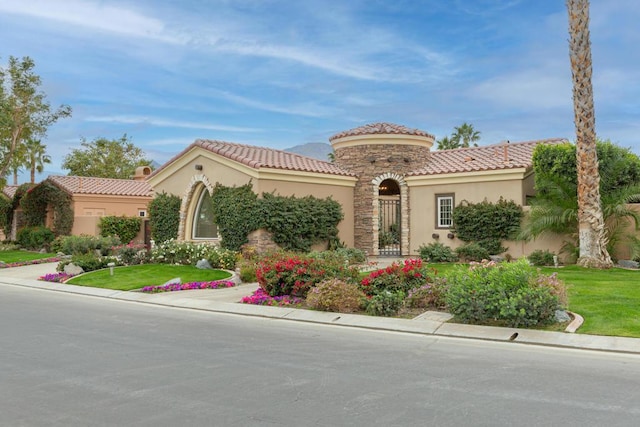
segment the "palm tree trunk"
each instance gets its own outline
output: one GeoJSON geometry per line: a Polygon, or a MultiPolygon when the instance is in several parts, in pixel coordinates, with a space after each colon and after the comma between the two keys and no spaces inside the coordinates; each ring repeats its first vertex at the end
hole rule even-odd
{"type": "Polygon", "coordinates": [[[603,216],[601,207],[599,186],[600,180],[596,147],[595,124],[595,114],[591,79],[592,67],[589,27],[589,0],[567,0],[569,18],[570,52],[573,86],[574,117],[576,132],[578,195],[578,210],[580,253],[578,263],[583,266],[601,268],[610,268],[613,264],[606,247],[607,241],[603,216]]]}

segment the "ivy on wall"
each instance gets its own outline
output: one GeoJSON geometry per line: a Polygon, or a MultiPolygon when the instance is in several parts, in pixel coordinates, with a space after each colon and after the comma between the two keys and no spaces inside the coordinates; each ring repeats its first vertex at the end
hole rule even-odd
{"type": "Polygon", "coordinates": [[[452,230],[463,242],[475,242],[493,254],[505,251],[501,246],[501,241],[513,238],[519,230],[523,214],[522,207],[513,201],[507,201],[502,198],[496,203],[490,203],[486,199],[482,202],[473,204],[463,200],[453,211],[453,225],[452,230]]]}
{"type": "Polygon", "coordinates": [[[154,199],[149,203],[149,223],[151,230],[151,236],[154,241],[158,243],[177,238],[180,220],[180,212],[181,200],[178,196],[169,194],[163,192],[156,195],[154,199]]]}
{"type": "MultiPolygon", "coordinates": [[[[58,187],[46,181],[30,188],[23,193],[24,195],[20,198],[19,203],[22,208],[26,226],[44,226],[46,221],[47,207],[50,206],[53,211],[53,231],[56,236],[65,235],[69,235],[73,226],[74,214],[73,210],[71,206],[72,200],[69,194],[58,187]]],[[[18,191],[15,192],[14,202],[18,196],[18,191]]]]}
{"type": "Polygon", "coordinates": [[[250,232],[263,228],[272,233],[275,242],[284,249],[296,251],[308,251],[315,242],[337,240],[338,230],[337,225],[344,217],[339,203],[330,198],[322,199],[309,196],[299,198],[292,196],[288,197],[265,193],[259,199],[252,189],[252,183],[237,187],[226,187],[216,183],[212,196],[214,219],[222,239],[221,245],[227,249],[237,250],[248,241],[247,236],[250,232]]]}

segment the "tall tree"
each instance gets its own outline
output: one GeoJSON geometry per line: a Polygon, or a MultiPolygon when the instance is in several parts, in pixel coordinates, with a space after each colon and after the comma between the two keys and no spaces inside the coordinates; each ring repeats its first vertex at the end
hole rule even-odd
{"type": "Polygon", "coordinates": [[[127,179],[131,177],[138,166],[145,166],[150,164],[150,160],[146,159],[142,150],[131,142],[129,136],[125,134],[119,139],[110,140],[105,138],[97,138],[90,142],[82,137],[81,143],[82,149],[73,149],[71,153],[65,156],[61,168],[70,170],[69,175],[127,179]]]}
{"type": "Polygon", "coordinates": [[[587,267],[610,268],[613,264],[606,247],[607,242],[600,196],[600,180],[596,147],[595,114],[591,77],[592,73],[592,65],[589,26],[589,0],[567,0],[569,24],[569,49],[573,86],[574,121],[576,132],[576,143],[579,240],[579,253],[578,264],[587,267]]]}
{"type": "Polygon", "coordinates": [[[464,122],[461,126],[455,127],[451,139],[456,142],[459,147],[467,148],[471,146],[471,142],[474,146],[478,146],[476,142],[480,140],[480,132],[475,130],[472,124],[464,122]]]}
{"type": "Polygon", "coordinates": [[[435,142],[437,142],[437,149],[439,150],[443,150],[459,148],[461,147],[461,144],[448,136],[445,136],[435,142]]]}
{"type": "Polygon", "coordinates": [[[63,104],[53,111],[45,95],[40,89],[41,79],[34,71],[35,63],[30,57],[19,59],[10,55],[8,67],[4,68],[0,67],[0,176],[4,177],[9,169],[12,168],[12,157],[29,138],[40,138],[45,137],[49,127],[59,119],[71,116],[71,108],[63,104]]]}
{"type": "Polygon", "coordinates": [[[30,171],[30,182],[35,184],[35,172],[42,173],[44,169],[44,164],[51,164],[51,157],[46,154],[46,145],[41,144],[40,140],[29,139],[25,144],[25,161],[24,166],[28,167],[30,171]]]}

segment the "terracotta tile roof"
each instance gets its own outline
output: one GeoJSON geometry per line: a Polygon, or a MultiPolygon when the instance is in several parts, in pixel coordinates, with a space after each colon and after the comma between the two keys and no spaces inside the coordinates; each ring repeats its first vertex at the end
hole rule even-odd
{"type": "Polygon", "coordinates": [[[5,185],[2,190],[2,193],[10,199],[13,199],[14,196],[18,187],[17,185],[5,185]]]}
{"type": "Polygon", "coordinates": [[[485,146],[446,150],[433,151],[428,165],[421,169],[412,172],[407,175],[411,176],[428,175],[465,172],[484,171],[515,168],[530,168],[532,164],[532,154],[535,146],[542,143],[551,144],[569,142],[565,139],[555,138],[534,141],[503,143],[485,146]],[[509,161],[504,161],[506,156],[509,161]]]}
{"type": "Polygon", "coordinates": [[[389,123],[381,122],[379,123],[375,123],[369,124],[335,134],[329,138],[330,141],[349,136],[354,136],[378,134],[396,134],[413,135],[434,138],[434,136],[422,130],[409,128],[400,125],[389,123]]]}
{"type": "Polygon", "coordinates": [[[53,183],[69,193],[74,194],[87,194],[106,195],[129,196],[151,196],[153,195],[151,186],[145,181],[138,181],[123,179],[118,179],[74,176],[50,176],[46,179],[53,183]]]}
{"type": "Polygon", "coordinates": [[[297,171],[329,174],[347,176],[355,176],[354,174],[339,167],[332,163],[312,158],[289,152],[263,147],[240,144],[214,140],[201,140],[199,139],[152,173],[151,177],[194,147],[199,147],[227,158],[238,162],[255,169],[268,168],[297,171]]]}

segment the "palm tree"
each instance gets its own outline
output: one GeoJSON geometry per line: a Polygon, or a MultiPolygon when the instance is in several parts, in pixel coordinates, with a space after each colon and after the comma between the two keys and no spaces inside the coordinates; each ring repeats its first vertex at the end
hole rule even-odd
{"type": "Polygon", "coordinates": [[[460,126],[454,128],[454,132],[452,135],[452,140],[460,147],[468,148],[472,142],[474,147],[478,145],[475,142],[480,140],[480,132],[475,130],[471,124],[465,122],[460,126]]]}
{"type": "Polygon", "coordinates": [[[446,136],[437,141],[437,149],[440,150],[444,150],[451,149],[460,148],[461,144],[460,143],[455,141],[451,138],[448,136],[446,136]]]}
{"type": "Polygon", "coordinates": [[[574,120],[576,130],[577,174],[578,181],[577,194],[578,198],[579,252],[578,264],[586,267],[609,268],[613,265],[611,258],[606,248],[607,242],[599,188],[600,179],[596,149],[595,124],[595,113],[593,101],[593,92],[591,80],[592,68],[589,26],[589,0],[567,0],[569,23],[569,46],[573,86],[574,120]]]}
{"type": "Polygon", "coordinates": [[[29,139],[25,144],[25,156],[24,165],[30,169],[30,182],[35,184],[35,175],[36,171],[39,173],[43,172],[44,168],[44,164],[51,164],[51,157],[46,154],[46,145],[41,144],[40,140],[29,139]]]}

